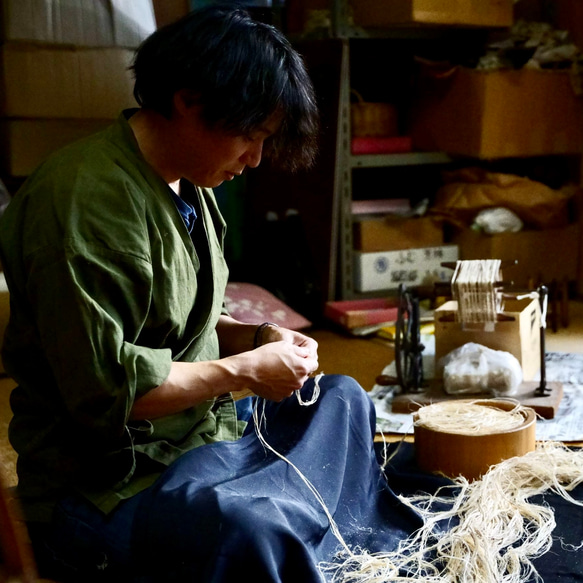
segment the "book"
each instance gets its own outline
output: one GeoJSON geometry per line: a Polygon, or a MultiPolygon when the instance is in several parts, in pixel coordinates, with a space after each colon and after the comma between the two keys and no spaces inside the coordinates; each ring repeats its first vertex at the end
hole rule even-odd
{"type": "Polygon", "coordinates": [[[324,316],[348,329],[396,321],[398,312],[398,304],[396,299],[374,298],[369,299],[334,301],[330,301],[325,304],[324,316]]]}
{"type": "Polygon", "coordinates": [[[356,137],[351,140],[351,153],[354,155],[379,154],[406,153],[412,151],[412,140],[410,136],[396,136],[392,137],[356,137]]]}
{"type": "Polygon", "coordinates": [[[389,214],[406,215],[411,212],[411,207],[410,200],[405,198],[400,198],[398,199],[359,200],[353,200],[351,204],[351,210],[353,215],[371,215],[380,214],[385,215],[389,214]]]}

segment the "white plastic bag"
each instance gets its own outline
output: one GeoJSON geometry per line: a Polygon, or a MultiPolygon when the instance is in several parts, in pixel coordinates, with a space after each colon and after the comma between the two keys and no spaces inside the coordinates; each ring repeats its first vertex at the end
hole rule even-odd
{"type": "Polygon", "coordinates": [[[491,235],[499,233],[510,232],[514,233],[520,231],[523,227],[523,222],[515,212],[503,207],[495,207],[497,208],[484,209],[478,213],[474,220],[474,224],[486,233],[491,235]]]}
{"type": "Polygon", "coordinates": [[[515,393],[523,378],[522,368],[517,358],[509,352],[491,349],[485,346],[475,343],[467,343],[452,351],[440,360],[444,367],[443,371],[444,389],[446,393],[454,395],[486,393],[495,396],[510,396],[515,393]]]}

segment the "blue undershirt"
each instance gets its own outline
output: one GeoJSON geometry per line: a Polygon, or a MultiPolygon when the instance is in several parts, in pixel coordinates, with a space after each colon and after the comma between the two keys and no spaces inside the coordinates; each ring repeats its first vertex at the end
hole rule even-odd
{"type": "Polygon", "coordinates": [[[192,206],[179,196],[171,189],[170,189],[175,203],[179,212],[183,219],[187,228],[188,232],[191,233],[195,222],[197,218],[196,210],[192,206]]]}

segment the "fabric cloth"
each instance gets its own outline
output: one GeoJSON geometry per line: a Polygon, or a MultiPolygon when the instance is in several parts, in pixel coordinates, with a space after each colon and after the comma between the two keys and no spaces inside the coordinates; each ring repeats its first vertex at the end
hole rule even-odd
{"type": "MultiPolygon", "coordinates": [[[[263,448],[251,423],[244,436],[236,442],[211,444],[183,455],[141,497],[134,526],[134,571],[140,583],[167,582],[233,582],[247,574],[256,582],[319,582],[323,580],[318,566],[321,561],[332,561],[341,544],[331,530],[329,520],[317,499],[290,465],[272,452],[263,448]],[[204,474],[196,469],[205,466],[204,474]]],[[[309,407],[301,407],[294,396],[280,403],[266,402],[264,418],[260,417],[261,433],[273,448],[296,465],[321,495],[347,544],[353,548],[358,546],[372,551],[393,548],[421,524],[418,516],[399,501],[383,478],[373,445],[375,421],[374,406],[366,393],[352,378],[327,374],[320,381],[321,392],[318,401],[309,407]]],[[[310,399],[313,389],[313,380],[302,388],[302,398],[310,399]]]]}
{"type": "Polygon", "coordinates": [[[190,448],[218,440],[237,438],[241,433],[232,399],[212,400],[184,412],[150,422],[132,423],[127,419],[134,401],[167,378],[172,360],[191,361],[218,359],[219,350],[215,327],[221,312],[228,271],[222,253],[225,225],[211,190],[199,189],[185,182],[180,186],[186,200],[199,210],[191,238],[167,185],[144,160],[127,120],[128,110],[107,130],[70,146],[50,157],[25,183],[4,212],[0,225],[0,250],[11,297],[11,313],[2,353],[6,371],[19,383],[10,400],[14,415],[8,434],[18,455],[19,495],[27,520],[49,521],[53,506],[63,492],[79,491],[106,513],[122,500],[148,487],[165,468],[190,448]]]}

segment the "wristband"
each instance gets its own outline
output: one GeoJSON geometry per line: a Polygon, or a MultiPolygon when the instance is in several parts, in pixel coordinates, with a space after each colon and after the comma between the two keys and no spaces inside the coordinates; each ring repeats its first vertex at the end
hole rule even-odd
{"type": "Polygon", "coordinates": [[[257,327],[254,337],[253,345],[254,349],[259,347],[263,344],[262,340],[264,329],[270,326],[278,328],[279,326],[278,324],[271,322],[264,322],[257,327]]]}

